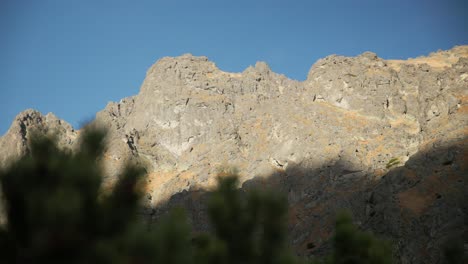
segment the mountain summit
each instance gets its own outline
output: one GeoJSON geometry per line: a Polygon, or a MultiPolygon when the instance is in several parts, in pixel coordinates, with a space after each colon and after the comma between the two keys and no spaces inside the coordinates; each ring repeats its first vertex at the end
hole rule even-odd
{"type": "MultiPolygon", "coordinates": [[[[175,203],[185,205],[191,212],[192,222],[205,229],[198,196],[189,194],[213,187],[218,172],[232,166],[239,170],[243,186],[274,186],[287,194],[290,207],[291,244],[301,254],[319,254],[327,245],[333,223],[334,212],[341,208],[349,208],[364,229],[370,229],[389,237],[397,246],[395,254],[402,263],[422,262],[437,263],[442,253],[437,249],[452,234],[468,232],[462,220],[467,217],[466,196],[467,154],[468,46],[459,46],[452,49],[409,60],[383,60],[370,51],[355,57],[333,55],[317,61],[311,68],[305,81],[299,82],[273,72],[265,62],[259,62],[240,73],[223,72],[207,58],[186,54],[173,58],[168,57],[158,60],[148,71],[139,94],[109,104],[97,114],[93,123],[108,128],[109,134],[104,160],[108,183],[112,184],[122,164],[129,160],[144,164],[148,171],[148,208],[169,207],[175,203]]],[[[8,132],[0,140],[0,165],[27,153],[29,136],[32,129],[45,133],[57,133],[61,147],[73,150],[79,132],[52,114],[43,115],[35,110],[26,110],[17,116],[8,132]]],[[[148,217],[158,217],[153,211],[148,217]]]]}

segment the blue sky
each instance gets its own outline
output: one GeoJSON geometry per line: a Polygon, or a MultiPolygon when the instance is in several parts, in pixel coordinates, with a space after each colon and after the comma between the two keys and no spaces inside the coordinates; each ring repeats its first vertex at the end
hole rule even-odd
{"type": "Polygon", "coordinates": [[[311,66],[316,60],[331,54],[354,56],[368,50],[376,52],[382,58],[405,58],[428,54],[439,49],[449,49],[455,45],[468,44],[468,0],[405,0],[381,1],[377,0],[267,1],[260,0],[206,1],[85,0],[0,0],[0,135],[5,133],[15,116],[24,109],[33,108],[45,113],[52,112],[76,127],[83,122],[90,119],[110,101],[117,101],[124,97],[137,94],[147,69],[158,59],[165,56],[176,56],[186,53],[206,56],[225,71],[239,72],[258,61],[266,61],[274,71],[295,79],[304,80],[311,66]]]}

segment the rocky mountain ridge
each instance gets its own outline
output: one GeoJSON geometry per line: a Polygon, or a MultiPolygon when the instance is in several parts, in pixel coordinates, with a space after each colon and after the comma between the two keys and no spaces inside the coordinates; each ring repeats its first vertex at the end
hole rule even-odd
{"type": "MultiPolygon", "coordinates": [[[[174,58],[162,58],[149,69],[138,95],[110,103],[96,115],[95,123],[109,128],[109,145],[104,157],[107,181],[111,184],[121,165],[129,159],[143,164],[148,168],[147,208],[163,208],[177,204],[185,204],[191,212],[192,221],[201,229],[206,228],[199,200],[204,195],[193,195],[212,188],[218,172],[233,166],[237,168],[245,188],[252,186],[274,186],[287,194],[291,209],[290,225],[292,245],[302,254],[318,254],[326,247],[335,210],[349,207],[363,227],[382,233],[398,243],[395,254],[401,263],[438,262],[442,252],[430,249],[441,243],[451,233],[468,232],[463,220],[468,210],[462,201],[466,199],[467,152],[468,46],[460,46],[453,49],[406,61],[387,61],[368,51],[356,57],[333,55],[317,61],[310,70],[306,80],[300,82],[272,72],[266,63],[259,62],[240,73],[223,72],[205,57],[198,57],[187,54],[174,58]],[[451,223],[448,227],[441,222],[445,219],[451,223]],[[420,226],[409,230],[407,225],[420,226]]],[[[26,110],[18,115],[7,133],[0,140],[0,165],[27,152],[27,141],[31,128],[46,133],[53,131],[58,135],[61,146],[73,149],[79,135],[70,125],[50,114],[44,116],[35,110],[26,110]]],[[[154,218],[164,211],[151,209],[146,214],[154,218]]]]}

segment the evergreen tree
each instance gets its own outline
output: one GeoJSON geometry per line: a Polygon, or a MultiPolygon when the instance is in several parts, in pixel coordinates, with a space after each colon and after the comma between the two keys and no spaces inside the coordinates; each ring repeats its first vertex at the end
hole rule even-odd
{"type": "MultiPolygon", "coordinates": [[[[220,176],[217,189],[211,193],[207,209],[213,232],[192,236],[183,211],[175,210],[159,221],[151,231],[138,217],[139,203],[143,190],[140,179],[144,173],[141,168],[131,165],[126,166],[111,192],[104,192],[101,186],[103,173],[100,164],[104,146],[105,132],[98,130],[87,129],[82,133],[80,149],[75,153],[59,149],[54,137],[36,136],[31,138],[30,153],[0,171],[0,182],[8,223],[0,228],[0,263],[160,263],[169,264],[186,263],[190,264],[215,263],[235,264],[240,263],[281,264],[300,263],[287,246],[287,202],[283,197],[267,192],[252,191],[246,193],[237,188],[239,183],[234,171],[220,176]]],[[[333,253],[327,261],[331,263],[390,263],[390,247],[353,226],[348,216],[341,216],[337,222],[333,253]]]]}
{"type": "Polygon", "coordinates": [[[238,181],[236,175],[226,175],[219,179],[218,187],[212,194],[208,205],[209,217],[214,230],[214,235],[198,237],[195,244],[198,254],[197,259],[202,263],[297,263],[287,246],[286,220],[287,204],[283,198],[268,192],[249,192],[244,199],[244,193],[237,189],[238,181]]]}
{"type": "Polygon", "coordinates": [[[337,264],[388,264],[392,263],[391,259],[392,253],[390,244],[386,241],[377,239],[370,233],[361,231],[352,223],[352,219],[348,213],[342,213],[337,217],[335,234],[333,240],[333,252],[326,262],[337,264]]]}
{"type": "Polygon", "coordinates": [[[59,149],[53,137],[36,136],[31,138],[30,153],[0,172],[0,179],[7,215],[7,224],[0,232],[0,263],[191,263],[189,232],[188,226],[183,222],[185,218],[178,215],[169,216],[171,220],[164,220],[156,230],[150,232],[137,217],[142,190],[139,180],[143,173],[143,169],[130,165],[126,167],[109,195],[101,191],[102,171],[99,161],[104,148],[104,132],[97,130],[86,130],[81,137],[81,146],[76,154],[59,149]]]}

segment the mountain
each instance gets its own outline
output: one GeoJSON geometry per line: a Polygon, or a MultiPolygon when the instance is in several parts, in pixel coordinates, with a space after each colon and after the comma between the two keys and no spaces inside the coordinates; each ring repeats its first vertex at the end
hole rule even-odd
{"type": "MultiPolygon", "coordinates": [[[[240,73],[223,72],[205,57],[198,57],[187,54],[173,58],[162,58],[149,69],[139,94],[109,104],[97,114],[93,123],[108,128],[109,135],[104,158],[107,183],[111,186],[122,164],[130,160],[144,165],[149,173],[145,216],[150,219],[156,218],[174,205],[182,204],[187,208],[193,225],[200,230],[208,229],[202,204],[207,192],[215,185],[217,173],[235,167],[239,172],[243,189],[273,187],[287,195],[290,206],[289,226],[292,246],[302,255],[320,255],[328,249],[335,213],[342,208],[350,209],[358,225],[393,240],[396,259],[403,263],[436,263],[442,260],[441,246],[455,235],[467,237],[466,216],[467,165],[468,83],[468,46],[458,46],[450,50],[435,52],[426,57],[404,60],[383,60],[370,51],[356,57],[330,56],[316,62],[311,68],[305,81],[296,81],[271,71],[267,63],[259,62],[240,73]]],[[[35,130],[41,133],[56,133],[62,147],[73,151],[80,132],[52,114],[43,115],[35,110],[26,110],[17,116],[9,130],[0,140],[0,165],[27,153],[29,135],[35,130]]]]}

